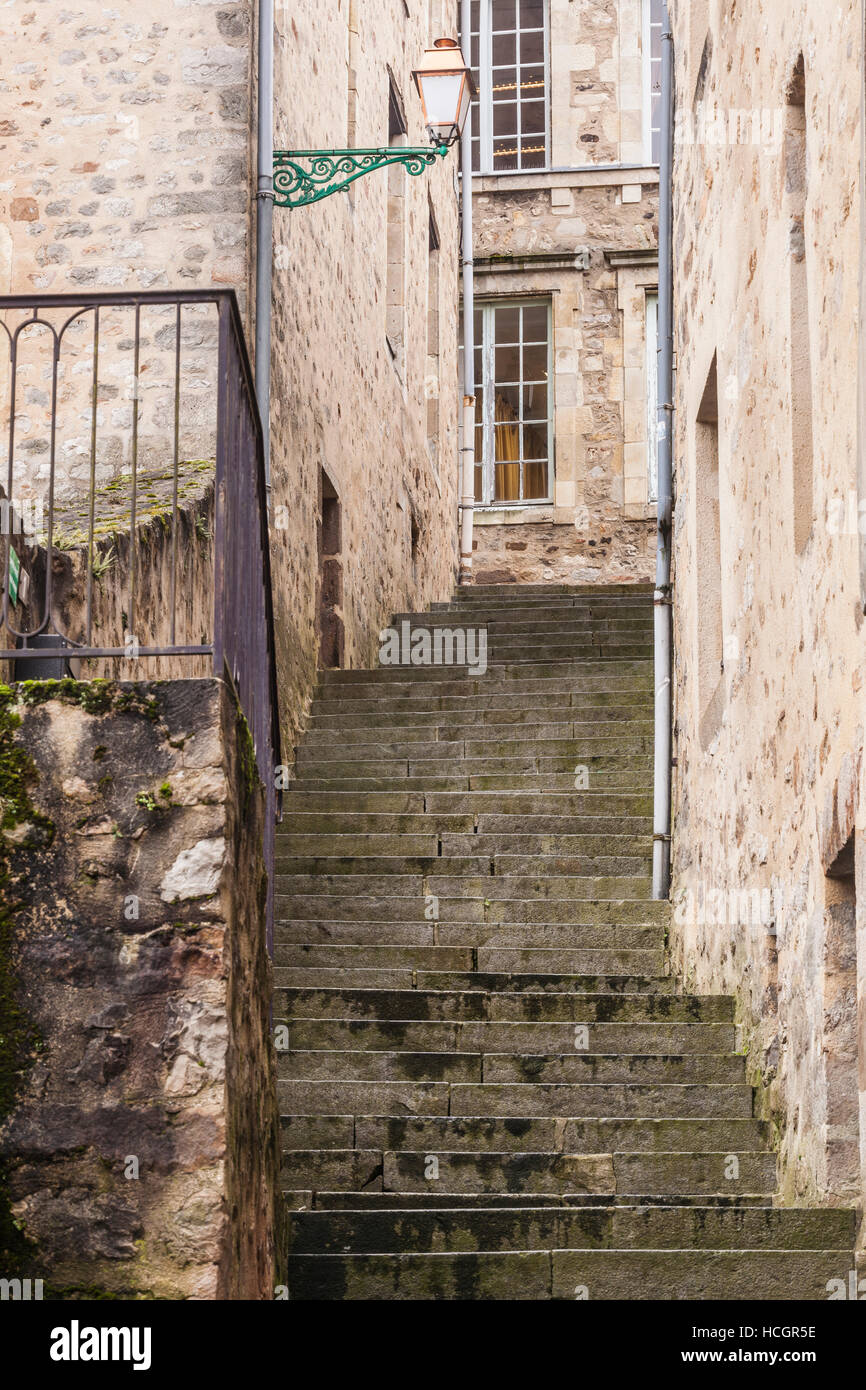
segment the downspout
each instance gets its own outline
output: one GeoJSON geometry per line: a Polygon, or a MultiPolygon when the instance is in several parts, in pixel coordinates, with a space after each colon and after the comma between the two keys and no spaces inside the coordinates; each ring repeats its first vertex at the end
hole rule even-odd
{"type": "Polygon", "coordinates": [[[265,473],[267,485],[270,491],[270,394],[272,294],[273,160],[274,26],[274,0],[259,0],[258,15],[258,71],[256,235],[255,364],[255,386],[264,434],[265,473]]]}
{"type": "Polygon", "coordinates": [[[653,899],[669,898],[671,859],[672,695],[672,597],[671,578],[673,406],[673,231],[672,182],[674,131],[674,52],[668,4],[663,9],[661,96],[661,139],[659,189],[659,281],[658,306],[659,352],[658,389],[658,480],[656,574],[654,601],[654,675],[655,695],[654,738],[653,899]]]}
{"type": "MultiPolygon", "coordinates": [[[[463,308],[463,413],[461,475],[459,585],[469,585],[472,579],[475,467],[474,296],[472,221],[472,110],[470,106],[461,139],[461,181],[463,308]]],[[[461,0],[461,39],[468,45],[471,32],[471,13],[470,0],[461,0]]]]}

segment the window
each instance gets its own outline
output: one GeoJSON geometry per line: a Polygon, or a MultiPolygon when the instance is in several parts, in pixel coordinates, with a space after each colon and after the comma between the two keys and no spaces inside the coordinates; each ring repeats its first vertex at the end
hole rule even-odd
{"type": "Polygon", "coordinates": [[[478,306],[475,313],[476,428],[475,433],[475,498],[480,506],[549,501],[552,495],[551,302],[537,299],[524,302],[499,302],[478,306]]]}
{"type": "Polygon", "coordinates": [[[471,7],[472,28],[469,61],[479,95],[473,104],[472,130],[473,168],[481,172],[541,169],[547,166],[549,121],[548,106],[548,21],[546,0],[473,0],[471,7]]]}
{"type": "Polygon", "coordinates": [[[647,468],[647,498],[650,503],[658,500],[658,295],[656,290],[646,294],[645,334],[646,354],[646,369],[645,373],[646,387],[647,468]]]}
{"type": "Polygon", "coordinates": [[[659,164],[661,152],[661,85],[663,14],[663,0],[643,0],[643,30],[642,37],[644,134],[645,158],[653,165],[659,164]]]}

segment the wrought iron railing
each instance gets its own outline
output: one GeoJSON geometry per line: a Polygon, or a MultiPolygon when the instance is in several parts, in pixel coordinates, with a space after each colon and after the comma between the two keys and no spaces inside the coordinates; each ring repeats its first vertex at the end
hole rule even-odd
{"type": "Polygon", "coordinates": [[[6,416],[8,448],[3,511],[0,661],[40,663],[63,656],[81,674],[115,673],[133,679],[146,661],[148,673],[169,676],[214,674],[230,679],[250,729],[269,809],[265,853],[270,889],[268,924],[271,938],[275,820],[279,810],[274,769],[281,763],[266,489],[262,428],[237,300],[231,289],[0,297],[0,413],[6,416]]]}

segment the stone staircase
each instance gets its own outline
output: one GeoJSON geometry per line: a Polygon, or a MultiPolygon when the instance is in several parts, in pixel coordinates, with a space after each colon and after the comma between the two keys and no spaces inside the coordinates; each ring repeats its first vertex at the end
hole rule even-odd
{"type": "Polygon", "coordinates": [[[487,629],[488,671],[422,666],[324,672],[277,843],[276,1020],[288,1023],[289,1051],[279,1055],[284,1187],[290,1208],[289,1290],[292,1299],[826,1299],[828,1280],[849,1278],[855,1237],[853,1211],[775,1208],[776,1166],[766,1127],[755,1119],[730,998],[684,996],[665,963],[667,904],[651,902],[652,596],[648,588],[509,587],[467,589],[426,615],[397,615],[395,626],[487,629]]]}

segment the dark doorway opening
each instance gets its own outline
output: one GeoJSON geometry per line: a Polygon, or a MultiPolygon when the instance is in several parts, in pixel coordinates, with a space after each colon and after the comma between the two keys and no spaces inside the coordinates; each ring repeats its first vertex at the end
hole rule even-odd
{"type": "Polygon", "coordinates": [[[341,506],[337,491],[325,470],[321,468],[317,536],[318,562],[318,624],[319,646],[318,664],[320,669],[341,668],[344,662],[343,586],[342,552],[342,525],[341,506]]]}

